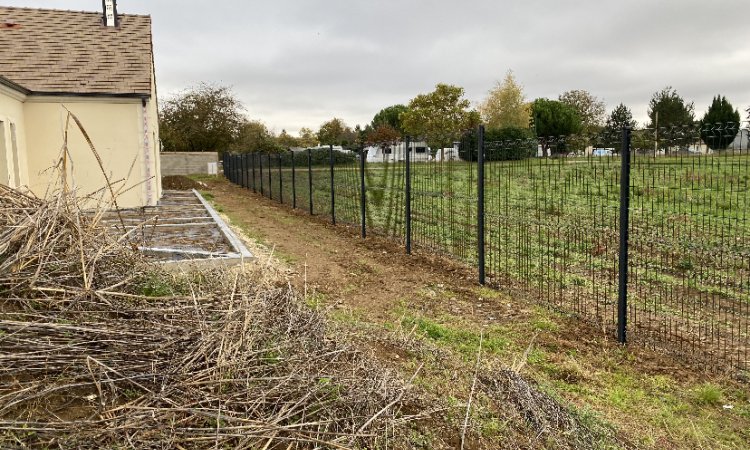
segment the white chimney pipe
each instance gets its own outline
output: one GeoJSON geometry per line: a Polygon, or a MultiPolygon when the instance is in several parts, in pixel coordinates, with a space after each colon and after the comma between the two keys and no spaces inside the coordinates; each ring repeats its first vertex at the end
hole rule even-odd
{"type": "Polygon", "coordinates": [[[117,23],[117,9],[116,0],[103,0],[104,24],[108,27],[115,27],[117,23]]]}

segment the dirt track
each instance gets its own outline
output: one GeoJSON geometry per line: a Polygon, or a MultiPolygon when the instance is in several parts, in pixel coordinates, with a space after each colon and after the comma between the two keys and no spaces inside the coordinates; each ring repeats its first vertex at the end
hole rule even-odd
{"type": "Polygon", "coordinates": [[[531,305],[511,304],[510,299],[490,301],[482,297],[474,272],[447,259],[426,254],[406,255],[403,247],[394,242],[372,236],[361,240],[359,228],[333,227],[322,217],[311,218],[304,213],[292,211],[286,207],[240,188],[222,183],[212,183],[211,190],[217,202],[232,213],[232,220],[242,222],[255,237],[261,239],[291,265],[297,274],[292,281],[300,291],[304,291],[306,279],[308,292],[320,292],[336,302],[366,312],[369,319],[382,320],[405,299],[413,306],[418,305],[435,313],[459,314],[481,322],[498,321],[504,318],[519,318],[530,312],[531,305]],[[461,294],[450,298],[448,302],[425,302],[437,291],[461,294]]]}

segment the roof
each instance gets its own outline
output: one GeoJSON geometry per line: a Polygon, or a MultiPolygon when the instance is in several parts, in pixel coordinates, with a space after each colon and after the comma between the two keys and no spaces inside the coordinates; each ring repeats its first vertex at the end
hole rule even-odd
{"type": "Polygon", "coordinates": [[[118,14],[118,27],[104,27],[101,12],[83,12],[43,9],[0,7],[0,76],[28,90],[33,94],[58,95],[70,94],[79,95],[149,96],[151,92],[153,56],[152,49],[150,16],[118,14]]]}

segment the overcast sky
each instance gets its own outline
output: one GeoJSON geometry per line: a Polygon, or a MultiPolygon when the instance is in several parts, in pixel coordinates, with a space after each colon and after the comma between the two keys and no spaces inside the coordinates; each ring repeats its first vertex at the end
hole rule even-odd
{"type": "MultiPolygon", "coordinates": [[[[750,29],[747,12],[748,0],[525,0],[521,1],[369,0],[118,0],[119,12],[152,15],[158,88],[161,98],[203,81],[231,86],[247,108],[248,117],[261,120],[278,133],[282,128],[295,133],[302,125],[315,129],[324,121],[339,116],[351,125],[368,123],[381,108],[397,103],[407,103],[414,95],[431,91],[438,81],[463,86],[470,101],[478,104],[492,86],[512,68],[528,99],[540,97],[555,98],[564,91],[583,88],[606,102],[608,112],[623,101],[642,124],[646,119],[647,103],[653,93],[670,84],[686,99],[695,102],[697,116],[702,116],[714,95],[723,94],[743,113],[750,104],[750,29]]],[[[0,0],[3,5],[82,10],[101,10],[101,0],[0,0]]]]}

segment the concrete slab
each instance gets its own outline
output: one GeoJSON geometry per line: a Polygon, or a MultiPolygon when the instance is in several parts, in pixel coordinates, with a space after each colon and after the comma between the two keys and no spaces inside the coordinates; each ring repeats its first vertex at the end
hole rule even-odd
{"type": "Polygon", "coordinates": [[[123,224],[142,252],[170,269],[183,269],[191,267],[224,266],[232,266],[254,258],[252,254],[208,202],[196,190],[188,191],[173,191],[165,190],[163,197],[157,206],[137,209],[121,210],[119,215],[114,211],[103,214],[102,222],[109,225],[121,235],[123,224]]]}

